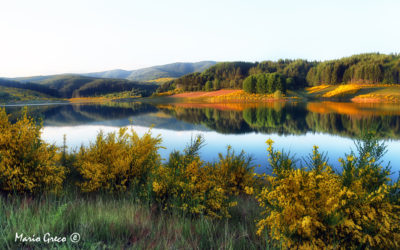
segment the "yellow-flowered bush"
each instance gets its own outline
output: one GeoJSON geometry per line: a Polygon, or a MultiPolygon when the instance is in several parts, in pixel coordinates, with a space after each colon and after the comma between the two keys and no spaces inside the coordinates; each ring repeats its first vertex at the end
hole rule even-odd
{"type": "Polygon", "coordinates": [[[204,166],[204,162],[199,159],[198,152],[202,144],[202,137],[197,137],[185,150],[183,154],[177,151],[171,153],[168,161],[164,166],[160,168],[158,173],[153,183],[153,190],[157,201],[162,205],[163,209],[176,209],[192,215],[198,215],[203,214],[215,218],[229,217],[228,208],[236,203],[229,202],[229,198],[225,189],[211,176],[210,167],[204,166]]]}
{"type": "Polygon", "coordinates": [[[344,187],[342,192],[348,193],[343,197],[342,204],[340,211],[343,217],[342,221],[336,228],[336,234],[339,240],[341,246],[349,248],[351,247],[360,246],[367,248],[400,249],[400,206],[390,201],[390,187],[384,184],[377,190],[370,193],[363,187],[361,181],[355,181],[349,188],[344,187]]]}
{"type": "Polygon", "coordinates": [[[65,177],[65,168],[58,164],[60,154],[55,146],[47,144],[40,139],[40,133],[41,126],[36,124],[32,118],[28,117],[26,109],[25,109],[21,118],[14,124],[9,121],[9,117],[6,113],[5,109],[0,109],[0,188],[6,192],[29,193],[36,193],[44,191],[58,192],[62,187],[63,181],[65,177]]]}
{"type": "Polygon", "coordinates": [[[289,153],[279,151],[274,149],[273,146],[274,141],[272,139],[268,139],[266,142],[268,146],[267,150],[269,155],[269,157],[268,161],[273,171],[273,174],[277,175],[279,178],[285,176],[287,172],[287,170],[293,170],[295,167],[295,162],[289,153]]]}
{"type": "Polygon", "coordinates": [[[251,165],[252,157],[247,156],[243,150],[240,154],[235,154],[234,150],[228,145],[226,155],[224,156],[219,152],[219,161],[207,167],[209,173],[208,175],[221,185],[227,193],[227,195],[238,195],[241,193],[245,193],[249,194],[253,188],[255,181],[253,177],[254,169],[255,167],[251,165]]]}
{"type": "Polygon", "coordinates": [[[346,154],[344,159],[340,158],[339,161],[343,170],[341,174],[342,181],[345,186],[350,186],[354,181],[359,181],[364,189],[369,192],[373,192],[389,181],[390,170],[390,166],[382,167],[382,158],[386,152],[386,147],[384,143],[378,141],[373,132],[370,132],[363,136],[363,140],[357,140],[355,143],[357,151],[355,154],[352,150],[350,154],[346,154]]]}
{"type": "Polygon", "coordinates": [[[288,171],[286,178],[281,178],[269,176],[270,187],[263,189],[258,198],[261,206],[265,208],[263,213],[266,217],[257,223],[258,229],[257,234],[262,235],[264,228],[268,228],[272,240],[281,241],[285,247],[296,247],[309,248],[313,246],[317,248],[324,248],[335,240],[333,230],[338,220],[339,215],[338,211],[338,207],[340,199],[340,184],[339,180],[329,173],[329,170],[325,170],[318,174],[313,171],[308,172],[302,169],[288,171]]]}
{"type": "MultiPolygon", "coordinates": [[[[375,138],[373,134],[367,134],[364,139],[356,142],[357,155],[353,152],[345,157],[345,159],[339,159],[343,170],[339,175],[344,190],[352,194],[347,196],[341,209],[344,216],[344,222],[338,226],[337,233],[340,238],[350,238],[355,246],[366,246],[370,248],[382,247],[385,248],[400,248],[400,208],[398,198],[399,188],[398,183],[389,184],[390,167],[381,167],[380,160],[386,151],[386,147],[375,138]]],[[[345,245],[349,242],[343,242],[342,245],[345,245]]]]}
{"type": "MultiPolygon", "coordinates": [[[[267,233],[269,239],[289,248],[311,249],[356,248],[400,248],[400,207],[392,200],[391,193],[394,189],[383,183],[372,191],[362,178],[349,178],[347,173],[336,174],[331,169],[318,151],[318,147],[315,147],[308,163],[309,169],[302,168],[298,169],[286,167],[277,169],[274,176],[266,176],[266,185],[257,196],[260,205],[264,208],[263,217],[257,224],[259,236],[267,233]]],[[[273,141],[268,141],[271,165],[278,164],[281,155],[272,148],[273,141]]],[[[367,163],[352,169],[354,173],[371,168],[367,163]]],[[[343,164],[349,164],[355,160],[355,156],[349,156],[343,164]]],[[[370,155],[378,155],[374,153],[370,155]]]]}
{"type": "Polygon", "coordinates": [[[102,132],[98,134],[95,142],[91,143],[89,147],[81,147],[76,159],[75,165],[83,180],[79,185],[84,192],[90,192],[102,190],[109,192],[115,192],[124,191],[131,187],[135,187],[139,189],[145,189],[151,177],[160,165],[161,158],[158,152],[162,140],[158,137],[152,137],[150,131],[139,137],[132,128],[129,134],[127,128],[121,128],[118,133],[110,133],[106,135],[102,132]]]}

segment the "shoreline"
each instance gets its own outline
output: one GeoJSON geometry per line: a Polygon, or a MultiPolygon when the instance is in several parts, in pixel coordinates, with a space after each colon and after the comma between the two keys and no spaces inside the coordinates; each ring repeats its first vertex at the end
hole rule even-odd
{"type": "Polygon", "coordinates": [[[0,104],[0,106],[50,105],[55,104],[77,104],[94,103],[134,101],[148,102],[155,103],[159,102],[164,103],[175,103],[177,102],[190,103],[264,103],[302,101],[329,101],[340,102],[363,103],[400,103],[400,86],[379,84],[378,85],[358,84],[347,84],[345,85],[321,85],[298,90],[288,90],[286,95],[264,94],[250,94],[241,89],[224,89],[213,91],[190,91],[178,93],[170,92],[159,93],[149,97],[140,97],[136,96],[132,97],[117,98],[107,97],[84,97],[64,99],[37,99],[18,102],[4,103],[0,104]]]}

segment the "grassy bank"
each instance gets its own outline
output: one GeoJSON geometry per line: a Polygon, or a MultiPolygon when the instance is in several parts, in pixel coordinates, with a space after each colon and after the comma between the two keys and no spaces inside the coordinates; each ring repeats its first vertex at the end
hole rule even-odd
{"type": "Polygon", "coordinates": [[[348,84],[344,85],[321,85],[313,87],[307,88],[305,93],[309,98],[313,99],[336,100],[340,100],[356,102],[373,103],[395,103],[400,102],[400,86],[396,85],[378,84],[348,84]]]}
{"type": "Polygon", "coordinates": [[[240,89],[224,89],[216,91],[200,91],[190,92],[176,93],[172,91],[157,94],[152,97],[164,98],[162,97],[167,98],[174,102],[177,100],[180,102],[191,103],[195,102],[212,103],[223,103],[227,102],[232,103],[261,103],[279,101],[297,100],[301,98],[292,91],[286,96],[278,92],[271,94],[251,94],[244,91],[240,89]]]}
{"type": "Polygon", "coordinates": [[[306,101],[313,100],[336,101],[347,101],[359,103],[400,103],[400,86],[396,85],[380,84],[355,84],[333,85],[322,84],[318,86],[295,90],[288,90],[286,94],[283,94],[278,91],[272,94],[254,94],[248,93],[240,89],[223,89],[215,91],[200,91],[184,92],[178,89],[159,93],[155,93],[149,98],[142,98],[131,91],[120,92],[96,97],[88,97],[64,99],[55,99],[32,91],[18,90],[11,88],[0,87],[0,96],[4,103],[26,102],[32,100],[41,100],[45,101],[54,100],[58,100],[67,101],[71,103],[100,103],[118,100],[130,100],[139,98],[143,101],[166,103],[170,102],[203,103],[222,103],[226,102],[235,103],[261,103],[279,101],[296,101],[301,100],[306,101]]]}
{"type": "Polygon", "coordinates": [[[32,248],[39,249],[48,248],[71,249],[125,249],[129,248],[138,249],[256,249],[266,249],[266,242],[256,235],[256,228],[253,222],[260,211],[255,201],[244,197],[240,199],[239,205],[232,210],[232,219],[214,220],[204,216],[192,217],[176,211],[160,211],[154,206],[135,200],[135,194],[125,193],[117,196],[108,194],[82,195],[73,190],[69,190],[64,196],[42,196],[34,198],[30,197],[12,196],[0,198],[0,249],[32,248]],[[43,236],[49,232],[54,236],[68,237],[66,243],[43,242],[43,236]],[[41,242],[15,242],[16,233],[32,237],[33,235],[41,237],[41,242]],[[75,244],[69,238],[72,233],[80,233],[80,241],[75,244]]]}

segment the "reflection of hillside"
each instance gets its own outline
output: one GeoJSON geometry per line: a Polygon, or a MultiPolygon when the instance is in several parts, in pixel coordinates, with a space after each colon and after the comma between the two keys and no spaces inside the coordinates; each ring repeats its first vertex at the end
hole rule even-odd
{"type": "MultiPolygon", "coordinates": [[[[180,121],[172,116],[160,111],[152,105],[139,103],[110,103],[108,104],[84,104],[29,106],[28,111],[29,115],[37,119],[40,118],[43,122],[45,126],[74,126],[90,124],[121,127],[131,125],[148,127],[152,126],[165,129],[181,131],[184,130],[193,130],[204,131],[208,130],[205,126],[194,125],[191,123],[180,121]]],[[[11,116],[11,120],[14,121],[20,116],[22,107],[8,107],[7,111],[11,116]]]]}
{"type": "Polygon", "coordinates": [[[54,126],[63,125],[61,126],[70,125],[77,125],[89,123],[105,121],[112,120],[127,119],[131,116],[152,112],[156,112],[157,109],[153,106],[147,104],[135,103],[131,103],[130,106],[126,107],[122,104],[121,106],[113,104],[108,105],[100,104],[89,104],[91,105],[83,104],[67,105],[55,107],[43,113],[44,117],[44,125],[50,125],[54,126]]]}
{"type": "MultiPolygon", "coordinates": [[[[27,107],[27,111],[29,116],[30,116],[36,119],[34,120],[40,121],[44,120],[45,117],[44,117],[43,113],[47,112],[57,106],[53,105],[54,106],[40,105],[32,105],[27,107]]],[[[7,106],[5,107],[7,114],[11,115],[10,116],[10,120],[11,122],[15,122],[17,121],[19,117],[21,117],[24,107],[20,106],[7,106]]]]}
{"type": "MultiPolygon", "coordinates": [[[[135,103],[86,104],[65,105],[31,106],[28,109],[30,115],[43,120],[45,126],[69,126],[89,124],[100,124],[110,126],[126,126],[131,124],[140,126],[161,128],[172,130],[198,130],[202,131],[213,130],[222,133],[230,133],[237,134],[255,131],[265,133],[292,134],[303,134],[309,132],[320,132],[350,137],[360,136],[363,130],[376,130],[378,135],[382,138],[400,138],[400,108],[390,105],[373,105],[342,103],[323,102],[321,103],[269,103],[261,105],[223,104],[213,105],[194,104],[162,105],[155,107],[149,104],[135,103]]],[[[20,114],[21,107],[7,107],[7,112],[11,114],[11,120],[15,120],[20,114]]]]}

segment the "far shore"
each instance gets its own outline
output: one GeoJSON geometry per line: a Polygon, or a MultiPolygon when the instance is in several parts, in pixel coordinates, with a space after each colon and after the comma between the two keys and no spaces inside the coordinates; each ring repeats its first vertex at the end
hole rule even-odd
{"type": "Polygon", "coordinates": [[[134,96],[126,98],[102,96],[98,97],[81,97],[65,99],[39,99],[14,102],[0,104],[2,106],[22,106],[70,104],[104,103],[113,101],[120,102],[130,102],[134,101],[158,103],[247,103],[257,103],[305,101],[329,101],[340,102],[363,103],[400,103],[400,86],[394,85],[374,84],[376,85],[366,84],[346,84],[344,85],[321,85],[300,90],[291,90],[287,91],[286,95],[280,94],[254,94],[248,93],[240,89],[224,89],[213,91],[187,91],[189,92],[174,91],[159,93],[149,97],[134,96]]]}
{"type": "Polygon", "coordinates": [[[238,102],[243,103],[266,102],[289,101],[334,101],[360,103],[400,103],[400,86],[394,85],[374,84],[376,85],[366,84],[347,84],[345,85],[323,85],[307,88],[303,90],[287,91],[287,95],[277,96],[273,94],[253,94],[247,93],[240,89],[225,89],[214,91],[195,91],[171,94],[167,95],[164,93],[152,98],[163,99],[172,99],[179,100],[183,102],[203,102],[207,103],[224,102],[230,102],[234,103],[238,102]]]}

